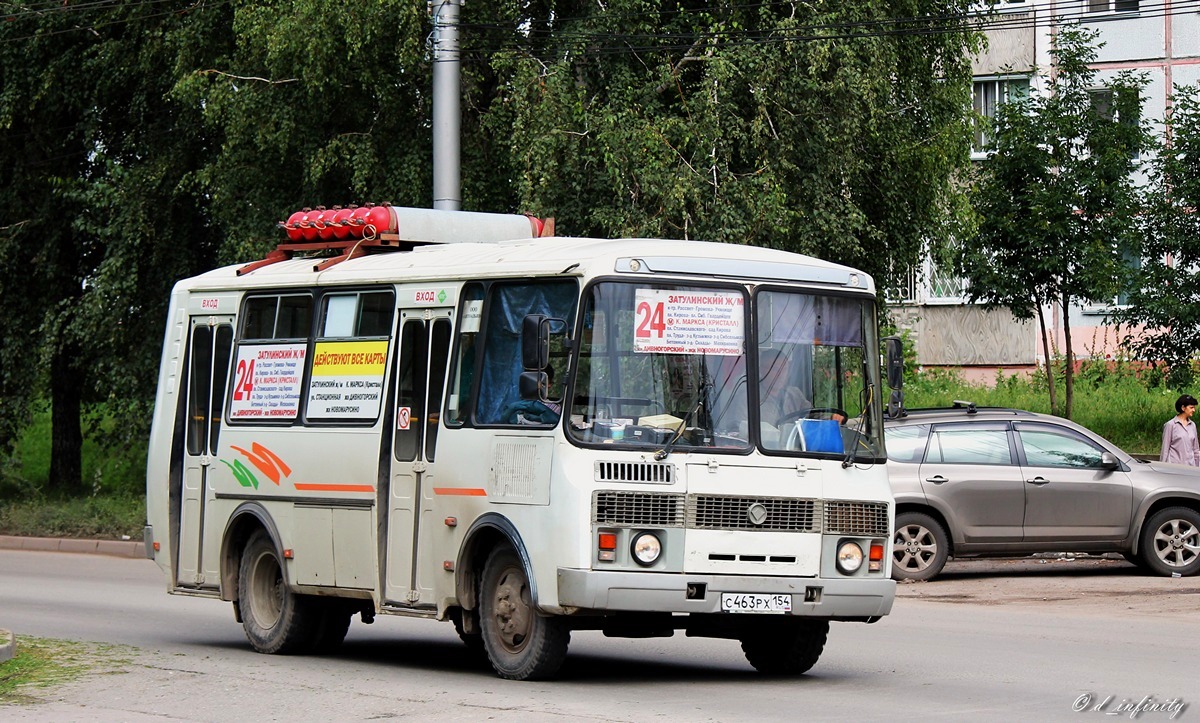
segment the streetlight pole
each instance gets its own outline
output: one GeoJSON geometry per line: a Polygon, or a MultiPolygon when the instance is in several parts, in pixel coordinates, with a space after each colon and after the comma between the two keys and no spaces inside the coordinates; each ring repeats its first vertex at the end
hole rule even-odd
{"type": "Polygon", "coordinates": [[[459,0],[433,0],[432,9],[434,31],[433,62],[433,209],[461,210],[460,146],[461,121],[460,96],[461,75],[458,32],[459,0]]]}

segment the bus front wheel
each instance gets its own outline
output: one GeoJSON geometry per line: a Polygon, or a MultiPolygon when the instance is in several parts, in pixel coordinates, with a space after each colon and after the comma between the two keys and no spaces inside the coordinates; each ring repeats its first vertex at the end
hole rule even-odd
{"type": "Polygon", "coordinates": [[[244,631],[254,650],[265,654],[305,652],[311,642],[313,618],[311,601],[290,591],[284,578],[279,555],[270,537],[261,529],[251,537],[243,553],[239,569],[238,593],[244,631]]]}
{"type": "Polygon", "coordinates": [[[778,620],[763,619],[762,624],[751,625],[741,636],[742,649],[749,663],[760,673],[777,676],[791,676],[804,674],[815,665],[823,651],[829,630],[829,621],[822,619],[789,618],[778,620]]]}
{"type": "Polygon", "coordinates": [[[499,677],[516,680],[539,680],[554,677],[565,659],[570,638],[569,628],[561,618],[540,615],[534,605],[526,572],[519,558],[511,548],[503,547],[493,551],[486,562],[481,580],[480,620],[483,644],[492,665],[499,677]]]}

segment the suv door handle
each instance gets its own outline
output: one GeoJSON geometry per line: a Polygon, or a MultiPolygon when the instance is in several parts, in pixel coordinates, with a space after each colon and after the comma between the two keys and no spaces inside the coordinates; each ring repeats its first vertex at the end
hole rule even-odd
{"type": "Polygon", "coordinates": [[[948,480],[947,478],[941,475],[937,475],[928,478],[924,481],[936,484],[941,484],[947,482],[948,480]]]}
{"type": "Polygon", "coordinates": [[[1039,486],[1047,485],[1050,481],[1043,477],[1040,476],[1025,480],[1027,483],[1039,486]]]}

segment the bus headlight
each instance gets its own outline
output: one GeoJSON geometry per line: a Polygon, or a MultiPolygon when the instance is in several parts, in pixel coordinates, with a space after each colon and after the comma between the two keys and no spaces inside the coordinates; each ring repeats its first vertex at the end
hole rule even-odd
{"type": "Polygon", "coordinates": [[[631,553],[635,561],[642,566],[652,566],[659,558],[662,551],[661,541],[654,533],[642,532],[635,536],[631,545],[631,553]]]}
{"type": "Polygon", "coordinates": [[[853,541],[844,541],[839,544],[836,557],[836,565],[839,571],[845,574],[853,574],[861,568],[864,558],[863,551],[859,544],[853,541]]]}

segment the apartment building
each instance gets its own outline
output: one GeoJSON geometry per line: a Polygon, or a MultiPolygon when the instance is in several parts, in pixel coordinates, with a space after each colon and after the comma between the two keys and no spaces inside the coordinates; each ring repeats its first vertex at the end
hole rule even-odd
{"type": "MultiPolygon", "coordinates": [[[[988,49],[973,60],[974,111],[989,118],[1006,99],[1045,87],[1053,70],[1050,49],[1054,33],[1066,22],[1098,31],[1097,83],[1093,98],[1102,107],[1111,96],[1104,83],[1123,71],[1145,73],[1143,116],[1162,130],[1161,120],[1170,107],[1173,88],[1200,83],[1200,0],[1023,0],[998,2],[996,13],[987,22],[988,49]]],[[[1008,370],[1031,368],[1044,357],[1036,322],[1018,322],[1007,310],[986,311],[980,306],[966,303],[962,280],[927,258],[892,304],[893,318],[912,335],[922,365],[961,367],[968,378],[991,378],[998,366],[1008,370]]],[[[1063,315],[1068,315],[1075,352],[1080,358],[1114,353],[1120,333],[1104,324],[1108,313],[1124,299],[1116,298],[1104,304],[1045,309],[1047,323],[1058,350],[1063,349],[1063,315]]],[[[974,136],[972,161],[985,163],[989,140],[982,127],[974,136]]]]}

